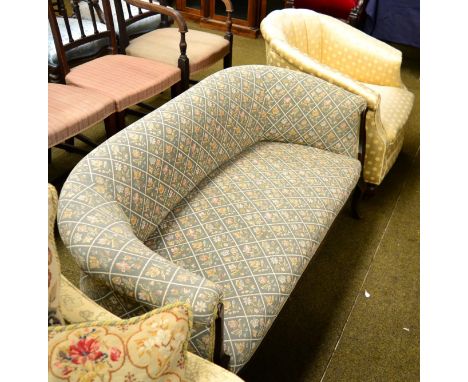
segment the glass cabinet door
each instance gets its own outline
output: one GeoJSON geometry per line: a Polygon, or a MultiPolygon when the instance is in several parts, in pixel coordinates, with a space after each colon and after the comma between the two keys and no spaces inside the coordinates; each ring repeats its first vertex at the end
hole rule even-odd
{"type": "MultiPolygon", "coordinates": [[[[232,18],[244,20],[247,20],[248,18],[249,1],[253,0],[231,0],[234,11],[232,14],[232,18]]],[[[224,3],[220,0],[214,0],[215,10],[215,14],[221,16],[226,16],[225,7],[224,3]]]]}

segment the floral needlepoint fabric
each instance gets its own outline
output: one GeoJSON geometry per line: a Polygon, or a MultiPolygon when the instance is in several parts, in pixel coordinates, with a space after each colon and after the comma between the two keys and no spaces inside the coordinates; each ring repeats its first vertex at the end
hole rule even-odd
{"type": "Polygon", "coordinates": [[[186,304],[176,303],[129,320],[101,321],[75,325],[49,327],[49,381],[91,382],[100,381],[104,382],[111,381],[133,382],[152,381],[176,382],[185,380],[185,369],[187,346],[191,325],[191,310],[186,304]]]}

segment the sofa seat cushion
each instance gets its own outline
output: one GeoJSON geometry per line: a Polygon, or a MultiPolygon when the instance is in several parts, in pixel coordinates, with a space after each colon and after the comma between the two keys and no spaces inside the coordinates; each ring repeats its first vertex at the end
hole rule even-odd
{"type": "Polygon", "coordinates": [[[79,133],[97,123],[103,120],[114,112],[115,108],[113,99],[102,94],[91,90],[59,84],[54,84],[48,83],[48,148],[54,146],[79,133]]]}
{"type": "Polygon", "coordinates": [[[121,111],[127,108],[151,97],[167,89],[174,84],[180,81],[180,70],[176,67],[157,62],[136,57],[132,57],[124,55],[107,55],[93,60],[73,68],[66,78],[67,84],[94,90],[106,95],[114,100],[117,111],[121,111]]]}
{"type": "MultiPolygon", "coordinates": [[[[297,144],[270,142],[261,142],[252,146],[210,174],[184,199],[174,208],[145,243],[149,248],[178,265],[211,280],[223,288],[225,313],[224,330],[225,351],[231,355],[230,370],[237,371],[247,362],[265,335],[332,223],[355,186],[360,174],[360,162],[355,159],[314,148],[297,144]]],[[[192,340],[198,334],[192,333],[192,340]]]]}
{"type": "MultiPolygon", "coordinates": [[[[126,53],[131,56],[141,57],[165,63],[170,65],[177,66],[180,55],[180,34],[177,28],[162,28],[145,34],[130,41],[130,45],[126,49],[126,53]]],[[[187,55],[189,59],[190,69],[190,73],[193,74],[210,66],[228,54],[229,50],[229,42],[221,36],[211,33],[204,32],[191,29],[186,35],[187,49],[187,55]]]]}
{"type": "Polygon", "coordinates": [[[400,132],[408,119],[412,109],[414,99],[414,95],[404,88],[401,88],[363,83],[363,84],[381,95],[380,108],[380,116],[381,122],[385,131],[388,144],[390,145],[394,143],[400,132]]]}

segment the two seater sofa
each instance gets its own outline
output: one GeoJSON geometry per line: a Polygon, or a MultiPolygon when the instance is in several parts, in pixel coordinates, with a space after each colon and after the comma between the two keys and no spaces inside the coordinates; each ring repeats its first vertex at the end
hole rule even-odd
{"type": "Polygon", "coordinates": [[[81,289],[101,305],[121,317],[127,317],[176,301],[188,301],[193,309],[193,327],[189,350],[205,358],[227,365],[235,373],[248,361],[266,334],[331,225],[352,192],[361,174],[361,164],[358,158],[360,117],[367,105],[363,98],[307,74],[270,66],[240,66],[215,73],[176,98],[115,135],[86,156],[74,169],[62,188],[59,204],[58,223],[62,239],[82,269],[81,289]]]}

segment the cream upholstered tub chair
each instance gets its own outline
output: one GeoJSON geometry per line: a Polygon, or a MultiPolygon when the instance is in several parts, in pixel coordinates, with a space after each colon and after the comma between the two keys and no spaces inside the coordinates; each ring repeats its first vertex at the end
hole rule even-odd
{"type": "MultiPolygon", "coordinates": [[[[49,381],[64,380],[77,380],[78,373],[85,380],[91,380],[100,376],[110,376],[117,380],[134,381],[138,380],[153,381],[164,380],[194,382],[243,382],[236,375],[186,350],[189,334],[191,309],[183,304],[172,304],[129,320],[122,320],[89,298],[72,284],[61,272],[59,259],[54,238],[54,227],[58,200],[55,188],[48,184],[48,218],[49,322],[49,381]],[[160,354],[156,350],[151,353],[152,361],[144,362],[149,371],[157,362],[163,361],[148,374],[133,358],[132,363],[125,360],[130,359],[130,342],[120,348],[116,345],[115,334],[119,337],[120,332],[132,333],[132,326],[156,325],[161,322],[162,332],[154,331],[150,333],[167,337],[171,332],[171,340],[160,354]],[[177,337],[185,336],[185,346],[180,345],[183,354],[176,354],[177,337]],[[116,346],[106,353],[106,342],[116,346]],[[169,374],[170,370],[171,377],[161,378],[159,374],[169,374]],[[90,350],[88,354],[77,354],[80,349],[84,351],[90,350]],[[183,321],[187,320],[181,325],[174,321],[183,321]],[[63,349],[70,354],[63,356],[63,349]],[[103,335],[100,330],[110,331],[103,335]],[[145,379],[137,379],[138,374],[145,379]],[[113,363],[121,368],[113,367],[113,363]],[[172,321],[171,317],[178,317],[172,321]],[[169,348],[172,354],[168,354],[169,348]],[[83,336],[78,338],[78,334],[83,336]]],[[[145,339],[150,341],[154,338],[154,347],[160,346],[154,336],[145,339]]],[[[136,333],[142,337],[143,329],[136,333]]]]}
{"type": "Polygon", "coordinates": [[[364,181],[369,185],[380,185],[387,173],[394,163],[402,147],[404,136],[404,127],[413,106],[413,94],[406,89],[401,79],[400,72],[402,52],[332,17],[309,10],[301,9],[284,9],[271,12],[261,23],[261,32],[265,40],[267,64],[306,72],[335,84],[366,99],[368,108],[366,119],[366,143],[365,164],[363,173],[364,181]]]}

